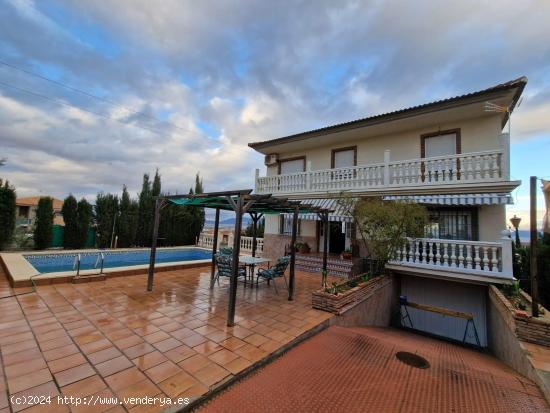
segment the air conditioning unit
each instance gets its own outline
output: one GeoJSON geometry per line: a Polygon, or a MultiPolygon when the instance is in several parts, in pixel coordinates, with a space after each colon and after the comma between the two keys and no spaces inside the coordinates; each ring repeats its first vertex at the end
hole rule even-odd
{"type": "Polygon", "coordinates": [[[267,166],[271,166],[277,164],[278,160],[278,154],[269,154],[265,156],[264,163],[267,166]]]}

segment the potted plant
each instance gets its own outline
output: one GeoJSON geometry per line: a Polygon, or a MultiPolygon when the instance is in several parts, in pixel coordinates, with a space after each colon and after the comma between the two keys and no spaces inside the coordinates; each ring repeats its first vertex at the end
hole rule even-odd
{"type": "Polygon", "coordinates": [[[309,253],[311,249],[307,242],[296,242],[295,246],[296,250],[300,253],[309,253]]]}
{"type": "Polygon", "coordinates": [[[341,258],[344,259],[348,260],[352,259],[352,251],[349,247],[345,249],[343,253],[342,251],[341,258]]]}

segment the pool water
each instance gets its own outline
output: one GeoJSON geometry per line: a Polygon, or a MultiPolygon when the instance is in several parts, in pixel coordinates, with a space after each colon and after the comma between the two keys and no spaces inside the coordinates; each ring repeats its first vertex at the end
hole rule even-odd
{"type": "MultiPolygon", "coordinates": [[[[98,260],[98,255],[103,252],[104,256],[104,268],[122,267],[147,264],[149,263],[150,250],[144,249],[145,250],[127,251],[106,251],[89,252],[81,253],[81,270],[99,268],[101,264],[98,260]]],[[[46,273],[68,271],[76,270],[75,262],[77,253],[51,253],[53,254],[29,255],[25,255],[26,260],[40,273],[46,273]]],[[[160,249],[156,251],[156,263],[164,263],[186,261],[202,260],[211,258],[211,252],[207,250],[198,248],[185,248],[183,249],[170,249],[166,250],[160,249]]]]}

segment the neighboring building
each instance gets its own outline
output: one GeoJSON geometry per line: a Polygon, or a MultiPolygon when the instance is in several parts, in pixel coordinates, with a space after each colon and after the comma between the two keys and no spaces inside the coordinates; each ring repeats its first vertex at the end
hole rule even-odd
{"type": "MultiPolygon", "coordinates": [[[[41,196],[32,196],[34,197],[16,198],[16,205],[17,209],[16,216],[16,226],[26,228],[30,230],[33,226],[36,215],[36,210],[41,196]]],[[[55,198],[53,198],[54,224],[64,226],[64,223],[61,211],[62,209],[63,201],[55,198]]]]}
{"type": "MultiPolygon", "coordinates": [[[[339,254],[351,245],[352,220],[342,212],[336,200],[343,192],[359,197],[381,197],[386,200],[410,200],[426,205],[430,218],[424,239],[411,240],[388,267],[400,274],[407,274],[413,277],[401,277],[401,291],[415,300],[432,305],[441,305],[474,313],[482,341],[486,344],[485,317],[486,284],[510,282],[512,278],[510,241],[502,238],[502,230],[506,229],[505,205],[512,202],[510,192],[522,183],[510,179],[510,150],[509,135],[502,130],[508,120],[508,112],[488,111],[488,103],[513,110],[527,82],[524,77],[484,90],[388,113],[262,142],[250,143],[250,147],[265,155],[266,176],[260,176],[256,170],[255,191],[324,206],[336,210],[331,216],[328,234],[324,234],[317,216],[302,216],[299,225],[299,241],[307,242],[314,253],[322,251],[324,237],[328,236],[328,251],[333,254],[339,254]]],[[[267,216],[264,237],[264,256],[281,256],[290,242],[290,217],[267,216]]],[[[450,333],[447,321],[436,327],[417,327],[439,335],[456,335],[454,330],[450,333]]],[[[419,315],[423,319],[432,321],[434,314],[419,315]]]]}

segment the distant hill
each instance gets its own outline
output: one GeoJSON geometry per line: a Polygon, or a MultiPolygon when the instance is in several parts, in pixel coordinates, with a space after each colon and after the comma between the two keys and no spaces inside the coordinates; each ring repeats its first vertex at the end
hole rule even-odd
{"type": "MultiPolygon", "coordinates": [[[[230,217],[232,218],[221,219],[220,222],[220,226],[225,226],[234,225],[235,223],[235,217],[230,217]]],[[[242,220],[243,224],[243,227],[248,225],[252,221],[250,217],[248,216],[243,216],[242,220]]],[[[213,227],[215,222],[214,223],[214,219],[209,218],[205,220],[205,226],[208,227],[213,227]]]]}

